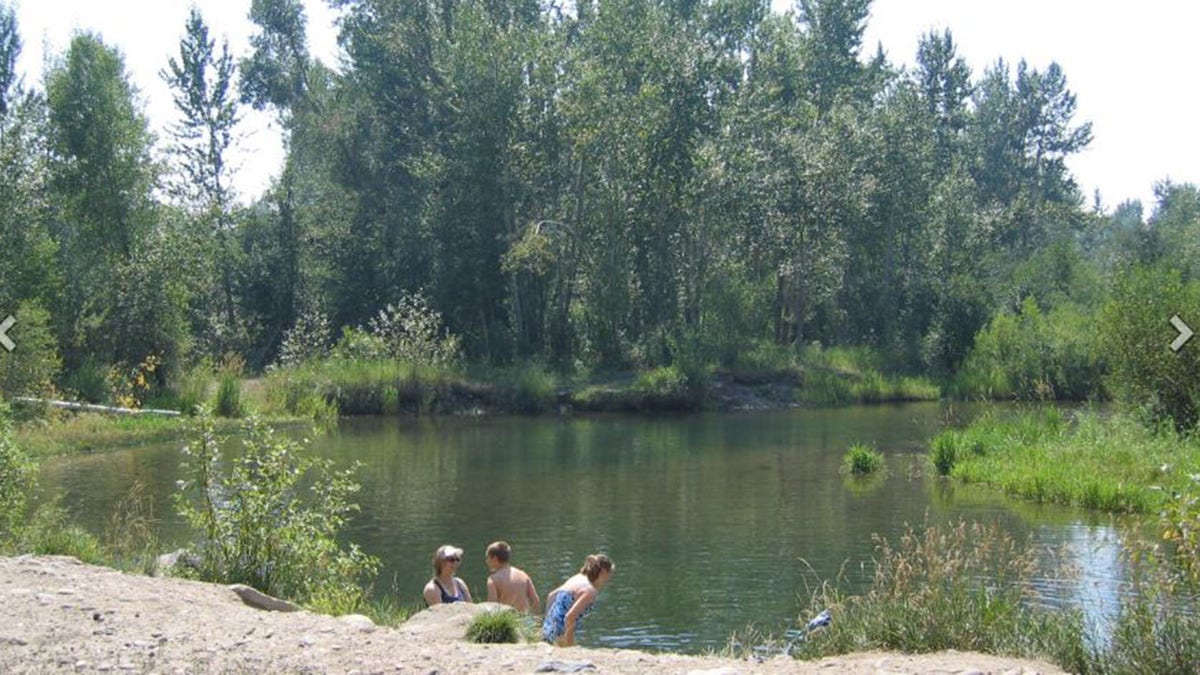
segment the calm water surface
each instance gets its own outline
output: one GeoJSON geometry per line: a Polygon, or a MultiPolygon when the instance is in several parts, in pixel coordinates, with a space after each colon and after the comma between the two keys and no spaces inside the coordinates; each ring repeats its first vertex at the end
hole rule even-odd
{"type": "MultiPolygon", "coordinates": [[[[616,562],[618,571],[580,633],[582,644],[690,651],[724,646],[731,633],[752,624],[778,633],[792,625],[807,603],[806,583],[843,574],[850,586],[864,584],[860,565],[871,558],[873,532],[895,538],[909,525],[963,518],[998,522],[1010,532],[1065,551],[1083,572],[1067,582],[1051,574],[1037,581],[1047,603],[1080,603],[1099,624],[1116,609],[1113,599],[1121,579],[1118,535],[1107,516],[1013,501],[979,488],[962,488],[927,476],[922,453],[929,439],[951,416],[940,404],[663,417],[610,416],[567,418],[492,417],[464,419],[345,420],[335,432],[315,440],[313,450],[344,465],[362,461],[361,511],[348,536],[384,562],[376,591],[396,593],[404,604],[419,605],[421,588],[431,574],[430,553],[443,542],[466,548],[462,574],[478,599],[486,594],[484,548],[491,540],[506,539],[514,545],[514,562],[531,574],[543,595],[575,571],[588,553],[605,550],[616,562]],[[872,443],[886,454],[890,476],[866,485],[847,481],[837,472],[843,452],[854,442],[872,443]]],[[[170,445],[59,459],[43,463],[42,481],[84,525],[101,533],[116,502],[138,481],[152,494],[165,539],[182,543],[187,534],[171,512],[170,495],[179,476],[179,449],[170,445]]]]}

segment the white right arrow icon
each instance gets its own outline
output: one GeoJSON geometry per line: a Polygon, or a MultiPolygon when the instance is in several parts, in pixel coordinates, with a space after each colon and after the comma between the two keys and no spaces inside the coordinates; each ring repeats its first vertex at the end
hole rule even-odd
{"type": "Polygon", "coordinates": [[[7,331],[11,329],[16,322],[16,318],[10,314],[0,324],[0,346],[3,346],[8,352],[12,352],[16,346],[15,342],[7,335],[7,331]]]}
{"type": "Polygon", "coordinates": [[[1175,329],[1180,333],[1171,344],[1170,347],[1174,352],[1178,352],[1193,336],[1194,332],[1177,314],[1171,317],[1170,322],[1175,329]]]}

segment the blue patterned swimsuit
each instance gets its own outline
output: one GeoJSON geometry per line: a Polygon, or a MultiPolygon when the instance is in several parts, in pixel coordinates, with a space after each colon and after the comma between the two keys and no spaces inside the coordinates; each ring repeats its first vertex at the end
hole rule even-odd
{"type": "MultiPolygon", "coordinates": [[[[552,603],[547,608],[542,629],[542,640],[552,644],[565,633],[565,620],[576,599],[573,591],[562,590],[557,592],[552,603]]],[[[575,627],[577,631],[585,616],[589,614],[594,606],[594,601],[581,614],[577,619],[575,627]]]]}

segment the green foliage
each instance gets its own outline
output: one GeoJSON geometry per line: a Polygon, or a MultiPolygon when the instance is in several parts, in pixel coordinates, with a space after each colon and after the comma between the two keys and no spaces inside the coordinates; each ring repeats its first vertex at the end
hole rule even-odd
{"type": "Polygon", "coordinates": [[[332,342],[331,331],[328,320],[322,313],[309,311],[301,314],[291,328],[285,333],[276,363],[280,367],[295,366],[327,356],[332,342]]]}
{"type": "Polygon", "coordinates": [[[45,419],[35,419],[20,425],[17,431],[17,439],[21,446],[30,456],[38,458],[49,456],[82,452],[105,451],[149,443],[164,443],[173,442],[181,438],[180,419],[153,415],[107,415],[91,413],[81,413],[49,416],[45,419]]]}
{"type": "Polygon", "coordinates": [[[325,361],[313,362],[296,368],[278,369],[267,375],[269,398],[273,409],[292,414],[323,417],[330,414],[357,415],[375,415],[418,412],[435,412],[446,408],[457,391],[466,388],[455,370],[392,360],[352,360],[336,358],[325,361]]]}
{"type": "Polygon", "coordinates": [[[469,642],[490,644],[499,643],[518,643],[522,641],[522,629],[521,618],[514,610],[502,610],[482,612],[473,618],[467,629],[466,638],[469,642]]]}
{"type": "Polygon", "coordinates": [[[211,362],[204,360],[180,372],[172,386],[176,401],[177,408],[185,415],[193,415],[201,408],[207,406],[210,394],[210,388],[214,379],[214,371],[211,362]]]}
{"type": "Polygon", "coordinates": [[[452,365],[459,355],[459,342],[457,337],[444,330],[441,313],[433,309],[425,298],[418,294],[404,294],[397,303],[388,305],[369,321],[368,326],[371,335],[379,339],[383,350],[381,357],[438,367],[452,365]]]}
{"type": "Polygon", "coordinates": [[[639,373],[632,386],[633,390],[639,397],[640,405],[647,409],[680,410],[693,409],[699,404],[691,382],[676,366],[667,366],[653,369],[639,373]]]}
{"type": "MultiPolygon", "coordinates": [[[[0,16],[0,275],[0,307],[40,301],[64,365],[60,384],[97,401],[94,373],[161,358],[156,394],[194,358],[236,352],[255,370],[273,362],[287,369],[323,360],[404,362],[446,371],[464,357],[475,367],[544,362],[564,372],[672,368],[649,373],[615,405],[702,407],[712,366],[737,370],[777,350],[783,370],[806,379],[800,399],[810,403],[927,399],[938,395],[930,381],[897,377],[917,367],[948,377],[973,353],[962,389],[1028,396],[1093,396],[1100,355],[1065,304],[1098,302],[1105,275],[1118,264],[1163,261],[1190,273],[1195,267],[1195,186],[1161,184],[1153,228],[1125,227],[1118,236],[1100,236],[1107,216],[1085,213],[1065,163],[1091,141],[1061,67],[995,64],[975,79],[948,32],[922,37],[916,68],[903,71],[861,52],[869,2],[804,1],[786,18],[755,2],[658,3],[628,0],[563,13],[546,4],[469,1],[433,4],[345,0],[340,28],[346,60],[333,70],[307,53],[307,14],[298,0],[253,0],[251,50],[237,70],[197,10],[190,13],[177,51],[163,66],[179,115],[172,129],[172,175],[161,182],[150,133],[119,52],[85,31],[50,65],[43,96],[28,95],[10,73],[21,45],[14,21],[0,16]],[[254,108],[274,110],[288,137],[286,164],[271,191],[244,209],[235,208],[228,154],[237,141],[235,87],[254,108]],[[886,358],[856,371],[792,356],[815,339],[830,345],[863,345],[886,358]],[[995,312],[1035,296],[1043,315],[1020,313],[1016,330],[995,312]],[[1008,357],[1014,340],[1045,330],[1049,346],[1008,357]],[[156,203],[161,184],[173,186],[171,204],[156,203]]],[[[393,377],[343,395],[323,376],[287,392],[288,406],[330,418],[330,411],[429,409],[444,392],[423,386],[416,397],[393,377]]],[[[546,380],[531,373],[512,390],[515,408],[544,409],[546,380]]],[[[177,398],[187,408],[202,399],[195,391],[177,398]]]]}
{"type": "Polygon", "coordinates": [[[862,444],[853,444],[844,456],[841,469],[843,473],[858,476],[867,476],[885,470],[886,464],[883,455],[872,447],[862,444]]]}
{"type": "Polygon", "coordinates": [[[1182,475],[1200,470],[1200,443],[1167,430],[1151,431],[1126,415],[1106,417],[1093,413],[1083,413],[1071,424],[1057,410],[1048,410],[1020,413],[1010,419],[997,415],[986,416],[962,430],[946,430],[932,440],[933,460],[939,472],[965,482],[991,485],[1015,496],[1040,501],[1063,503],[1112,512],[1153,513],[1164,505],[1166,490],[1183,490],[1182,475]]]}
{"type": "Polygon", "coordinates": [[[109,369],[95,360],[89,358],[68,372],[63,379],[63,386],[68,395],[76,397],[82,401],[92,403],[102,403],[109,400],[110,391],[108,375],[109,369]]]}
{"type": "Polygon", "coordinates": [[[1103,381],[1106,374],[1106,360],[1102,355],[1095,328],[1098,318],[1069,305],[1062,305],[1045,314],[1031,297],[1022,303],[1019,314],[999,314],[976,336],[974,345],[956,379],[955,392],[963,396],[1028,400],[1075,400],[1104,398],[1105,392],[1103,381]]]}
{"type": "Polygon", "coordinates": [[[25,521],[28,497],[33,488],[35,479],[34,468],[28,457],[15,440],[7,404],[0,398],[0,546],[11,542],[19,533],[25,521]]]}
{"type": "Polygon", "coordinates": [[[843,405],[853,403],[875,403],[893,401],[937,400],[940,396],[940,388],[926,378],[886,374],[880,371],[884,359],[878,351],[865,348],[828,348],[812,345],[803,349],[799,357],[801,376],[797,397],[800,402],[815,405],[843,405]]]}
{"type": "Polygon", "coordinates": [[[225,373],[221,375],[217,394],[215,411],[218,416],[230,418],[240,418],[244,416],[245,410],[242,400],[241,393],[240,379],[236,373],[225,373]]]}
{"type": "Polygon", "coordinates": [[[962,435],[954,433],[944,432],[937,435],[931,442],[931,460],[939,475],[944,476],[950,475],[962,451],[961,446],[962,435]]]}
{"type": "Polygon", "coordinates": [[[169,258],[162,236],[155,229],[155,209],[150,196],[157,168],[150,155],[152,139],[145,116],[140,111],[120,53],[92,33],[76,33],[65,56],[51,67],[46,77],[48,176],[57,227],[59,260],[66,285],[52,308],[65,362],[72,368],[91,358],[104,363],[138,363],[152,352],[173,359],[184,305],[174,294],[180,261],[169,258]]]}
{"type": "Polygon", "coordinates": [[[58,355],[56,341],[52,332],[50,314],[36,301],[26,301],[20,305],[14,315],[17,321],[8,335],[17,345],[13,352],[0,351],[0,390],[10,395],[45,396],[55,393],[55,380],[61,367],[61,360],[58,355]]]}
{"type": "MultiPolygon", "coordinates": [[[[1159,267],[1131,269],[1119,278],[1113,298],[1101,314],[1099,324],[1102,348],[1110,363],[1112,390],[1125,405],[1143,415],[1152,424],[1166,420],[1180,430],[1192,430],[1200,420],[1200,349],[1194,339],[1176,354],[1168,346],[1174,335],[1169,319],[1176,314],[1183,316],[1200,306],[1200,281],[1184,282],[1178,272],[1159,267]]],[[[1185,318],[1195,324],[1197,320],[1185,318]]]]}
{"type": "Polygon", "coordinates": [[[367,600],[362,583],[374,575],[379,562],[352,544],[344,549],[338,538],[349,518],[359,508],[350,500],[359,487],[352,479],[352,471],[334,472],[331,462],[305,453],[302,443],[279,436],[255,417],[248,418],[238,451],[224,465],[209,415],[203,413],[197,420],[186,449],[185,476],[175,502],[178,512],[201,536],[194,549],[200,560],[198,573],[201,579],[226,583],[244,583],[269,594],[298,601],[319,610],[340,613],[358,610],[367,600]]]}
{"type": "Polygon", "coordinates": [[[507,369],[491,370],[481,373],[484,381],[492,382],[506,401],[505,407],[518,412],[533,413],[546,411],[552,409],[557,400],[559,385],[559,378],[542,364],[534,362],[515,366],[507,369]]]}
{"type": "Polygon", "coordinates": [[[111,556],[97,537],[69,521],[66,511],[56,504],[46,504],[38,508],[22,532],[18,547],[23,552],[38,555],[55,555],[72,556],[87,564],[106,565],[111,563],[111,556]]]}
{"type": "Polygon", "coordinates": [[[1197,612],[1197,592],[1200,588],[1200,553],[1196,546],[1196,527],[1200,520],[1196,499],[1196,480],[1193,476],[1191,485],[1170,495],[1158,520],[1166,545],[1139,538],[1128,538],[1122,560],[1130,581],[1130,587],[1114,623],[1108,648],[1100,655],[1098,672],[1115,673],[1158,672],[1192,672],[1200,661],[1200,616],[1197,612]]]}
{"type": "Polygon", "coordinates": [[[1038,551],[1032,544],[1018,542],[997,526],[960,523],[948,526],[927,526],[920,530],[908,529],[895,544],[876,535],[872,585],[864,595],[848,595],[826,584],[814,593],[810,609],[813,614],[827,608],[833,609],[832,625],[795,644],[795,654],[801,658],[814,658],[851,652],[872,650],[922,653],[954,649],[1023,657],[1046,658],[1076,673],[1092,665],[1084,642],[1082,613],[1072,610],[1049,610],[1037,605],[1030,582],[1038,567],[1038,551]]]}
{"type": "Polygon", "coordinates": [[[1179,480],[1180,485],[1172,492],[1160,514],[1160,522],[1163,533],[1163,540],[1170,542],[1173,547],[1173,562],[1184,584],[1191,588],[1200,588],[1200,473],[1193,473],[1179,480]]]}

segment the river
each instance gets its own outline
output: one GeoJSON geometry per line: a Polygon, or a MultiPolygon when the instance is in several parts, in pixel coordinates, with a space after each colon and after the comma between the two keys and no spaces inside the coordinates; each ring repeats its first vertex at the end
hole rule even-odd
{"type": "MultiPolygon", "coordinates": [[[[946,424],[975,414],[969,405],[920,404],[659,417],[624,416],[347,419],[333,432],[313,439],[312,451],[334,458],[339,467],[361,461],[361,511],[347,536],[383,562],[376,593],[396,593],[404,605],[418,605],[435,547],[447,542],[467,549],[461,573],[478,599],[485,594],[484,548],[491,540],[506,539],[514,546],[514,562],[530,573],[543,595],[576,570],[588,552],[605,551],[616,561],[617,572],[580,634],[581,644],[693,652],[724,646],[731,634],[750,625],[780,633],[800,619],[815,581],[842,576],[850,588],[862,588],[873,548],[872,533],[895,538],[909,525],[965,519],[997,522],[1009,532],[1065,554],[1080,570],[1069,579],[1051,571],[1035,581],[1045,603],[1082,605],[1096,626],[1112,616],[1122,575],[1118,532],[1109,516],[1011,500],[983,488],[958,486],[932,476],[923,453],[930,437],[946,424]],[[838,473],[843,452],[855,442],[870,443],[886,454],[889,474],[883,480],[856,482],[838,473]]],[[[51,459],[42,463],[41,482],[85,528],[102,533],[116,504],[139,482],[153,500],[165,547],[186,540],[186,531],[171,511],[170,496],[179,477],[180,448],[168,445],[51,459]]]]}

